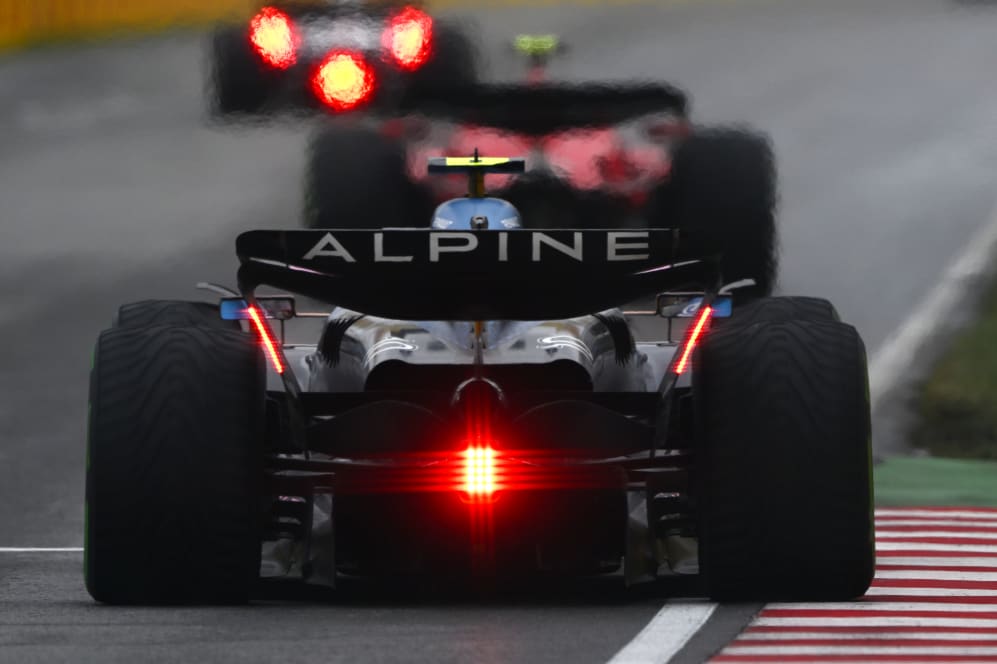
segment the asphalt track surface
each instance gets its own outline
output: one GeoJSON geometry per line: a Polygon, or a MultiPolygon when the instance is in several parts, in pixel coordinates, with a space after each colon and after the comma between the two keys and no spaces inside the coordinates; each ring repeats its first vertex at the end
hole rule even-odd
{"type": "MultiPolygon", "coordinates": [[[[828,296],[863,335],[875,354],[991,213],[997,171],[997,92],[993,75],[997,54],[997,7],[935,0],[706,0],[690,3],[473,11],[489,52],[517,30],[557,31],[576,47],[552,72],[572,79],[667,78],[689,89],[701,122],[749,122],[773,134],[782,174],[782,292],[828,296]]],[[[197,297],[191,286],[201,280],[232,282],[234,234],[253,227],[295,226],[307,127],[288,123],[224,130],[207,125],[203,112],[200,38],[179,35],[111,45],[41,50],[0,59],[0,362],[5,396],[0,402],[0,548],[81,546],[86,379],[92,342],[121,302],[150,297],[197,297]]],[[[604,662],[645,626],[667,597],[694,594],[694,589],[674,586],[627,594],[611,579],[481,597],[363,588],[289,604],[279,599],[245,608],[123,609],[95,606],[83,590],[79,553],[0,553],[0,661],[343,661],[604,662]]],[[[724,607],[677,659],[697,662],[715,651],[751,613],[751,607],[724,607]]],[[[496,61],[495,76],[517,77],[514,66],[496,61]]]]}

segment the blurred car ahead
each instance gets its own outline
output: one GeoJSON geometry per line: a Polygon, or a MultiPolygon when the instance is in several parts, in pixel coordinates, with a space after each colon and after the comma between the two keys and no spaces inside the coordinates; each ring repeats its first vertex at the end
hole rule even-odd
{"type": "Polygon", "coordinates": [[[768,137],[747,128],[693,126],[685,93],[667,83],[563,83],[550,80],[546,68],[552,56],[566,49],[555,35],[520,35],[512,43],[528,60],[522,83],[443,87],[410,96],[395,107],[395,115],[339,113],[318,128],[310,143],[304,183],[304,226],[312,228],[380,228],[389,220],[396,226],[421,227],[438,204],[466,193],[462,178],[427,177],[425,160],[446,155],[506,154],[526,157],[527,174],[494,175],[495,192],[518,208],[527,228],[675,227],[688,229],[714,225],[724,239],[724,274],[731,280],[753,280],[756,295],[769,295],[776,280],[777,263],[775,218],[776,184],[774,158],[768,137]]]}
{"type": "Polygon", "coordinates": [[[211,104],[215,115],[256,114],[291,108],[348,111],[376,104],[389,106],[396,97],[443,85],[458,86],[477,81],[476,47],[460,26],[437,20],[417,4],[397,2],[282,2],[266,4],[247,23],[219,26],[211,36],[211,104]]]}

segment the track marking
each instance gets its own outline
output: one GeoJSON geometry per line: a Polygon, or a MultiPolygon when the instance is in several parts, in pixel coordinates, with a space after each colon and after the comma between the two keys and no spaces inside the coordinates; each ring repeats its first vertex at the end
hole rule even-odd
{"type": "MultiPolygon", "coordinates": [[[[955,315],[979,293],[978,284],[995,272],[993,257],[997,254],[997,207],[996,205],[981,228],[977,231],[958,257],[950,266],[936,285],[878,350],[869,364],[870,396],[874,407],[898,384],[911,367],[919,364],[918,356],[936,333],[950,321],[959,318],[955,315]]],[[[997,512],[992,512],[993,518],[997,518],[997,512]]]]}
{"type": "Polygon", "coordinates": [[[991,631],[997,630],[997,619],[980,619],[969,622],[961,617],[943,618],[927,618],[918,616],[902,615],[880,616],[847,616],[799,617],[763,616],[755,620],[752,626],[805,627],[809,629],[824,627],[866,627],[880,629],[889,626],[906,626],[915,627],[922,630],[928,627],[944,627],[948,628],[975,627],[991,631]]]}
{"type": "Polygon", "coordinates": [[[967,532],[976,529],[983,531],[997,532],[997,521],[953,520],[923,519],[884,519],[877,521],[877,532],[914,528],[931,528],[962,529],[967,532]]]}
{"type": "Polygon", "coordinates": [[[947,570],[903,569],[905,570],[883,569],[876,573],[874,584],[880,584],[885,580],[912,580],[945,581],[997,582],[997,571],[983,572],[978,571],[966,572],[947,570]]]}
{"type": "Polygon", "coordinates": [[[954,544],[882,541],[878,541],[876,545],[877,552],[884,552],[890,555],[904,555],[908,553],[919,556],[929,556],[933,553],[937,554],[948,553],[960,553],[968,555],[979,554],[985,554],[997,557],[997,545],[987,544],[954,544]]]}
{"type": "Polygon", "coordinates": [[[707,621],[716,609],[717,604],[710,602],[699,602],[667,603],[644,628],[643,630],[610,660],[608,664],[643,664],[668,662],[707,621]]]}
{"type": "Polygon", "coordinates": [[[76,553],[83,552],[83,547],[0,547],[0,553],[76,553]]]}
{"type": "Polygon", "coordinates": [[[770,631],[750,630],[740,637],[740,640],[753,642],[772,641],[782,642],[791,641],[838,641],[843,642],[892,640],[918,642],[927,641],[940,642],[997,643],[997,632],[964,633],[948,632],[941,633],[884,631],[867,632],[801,631],[770,631]]]}
{"type": "Polygon", "coordinates": [[[810,655],[833,654],[858,655],[883,654],[916,657],[926,655],[947,655],[951,656],[968,655],[982,655],[997,656],[997,647],[990,645],[974,647],[954,646],[910,647],[899,647],[887,645],[857,645],[801,646],[767,645],[741,645],[733,646],[728,649],[729,654],[786,655],[810,655]]]}
{"type": "MultiPolygon", "coordinates": [[[[859,615],[866,613],[907,615],[936,614],[940,609],[935,603],[905,602],[887,602],[862,600],[853,602],[778,603],[766,605],[765,614],[775,616],[836,616],[859,615]]],[[[961,603],[950,603],[943,608],[946,613],[961,613],[973,618],[970,614],[983,614],[988,618],[997,619],[997,605],[985,605],[961,603]]]]}
{"type": "Polygon", "coordinates": [[[989,589],[963,588],[934,588],[906,587],[902,588],[873,586],[866,592],[866,598],[872,600],[884,600],[888,598],[902,598],[906,601],[949,601],[953,598],[973,598],[973,602],[986,600],[987,603],[997,604],[997,588],[989,589]]]}
{"type": "Polygon", "coordinates": [[[997,560],[976,558],[947,558],[942,565],[938,561],[934,561],[899,558],[882,558],[877,559],[877,570],[886,571],[907,571],[922,572],[926,570],[936,570],[940,572],[952,572],[969,573],[974,572],[991,573],[997,570],[997,560]]]}
{"type": "Polygon", "coordinates": [[[997,540],[997,531],[985,532],[979,532],[978,529],[972,530],[954,528],[943,530],[908,530],[880,529],[877,525],[877,538],[881,540],[911,539],[915,541],[930,541],[937,538],[942,538],[947,540],[960,539],[997,540]],[[952,538],[954,534],[964,535],[959,538],[952,538]]]}
{"type": "Polygon", "coordinates": [[[888,552],[877,560],[876,576],[864,598],[848,602],[774,603],[767,605],[755,620],[711,661],[780,662],[853,661],[997,661],[997,547],[989,512],[970,510],[918,510],[877,510],[877,550],[888,552]],[[930,526],[904,519],[905,515],[932,512],[930,526]],[[881,529],[881,522],[890,520],[901,524],[881,529]],[[968,514],[976,519],[961,522],[968,514]]]}

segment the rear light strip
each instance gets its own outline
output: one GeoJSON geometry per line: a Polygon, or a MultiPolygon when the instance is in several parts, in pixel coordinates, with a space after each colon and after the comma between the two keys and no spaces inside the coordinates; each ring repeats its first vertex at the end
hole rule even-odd
{"type": "Polygon", "coordinates": [[[694,349],[707,329],[712,313],[712,307],[706,305],[700,312],[683,345],[679,359],[674,368],[675,375],[682,375],[689,366],[694,349]]]}
{"type": "Polygon", "coordinates": [[[249,317],[259,336],[266,352],[275,370],[279,374],[284,374],[285,368],[269,325],[261,315],[259,309],[254,306],[249,306],[248,311],[249,317]]]}

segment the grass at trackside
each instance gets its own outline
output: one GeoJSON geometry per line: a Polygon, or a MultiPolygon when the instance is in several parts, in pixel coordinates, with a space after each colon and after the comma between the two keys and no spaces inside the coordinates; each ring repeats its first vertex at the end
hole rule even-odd
{"type": "Polygon", "coordinates": [[[919,457],[897,457],[885,461],[874,468],[876,501],[878,506],[997,506],[997,461],[992,461],[919,457]]]}
{"type": "Polygon", "coordinates": [[[891,458],[875,467],[876,502],[881,505],[997,506],[997,283],[983,298],[976,321],[956,337],[919,388],[913,405],[915,418],[910,435],[910,446],[932,456],[891,458]]]}
{"type": "Polygon", "coordinates": [[[914,405],[916,417],[910,441],[912,447],[924,450],[937,457],[984,459],[997,460],[997,283],[984,297],[977,320],[953,340],[952,344],[920,388],[914,405]]]}

